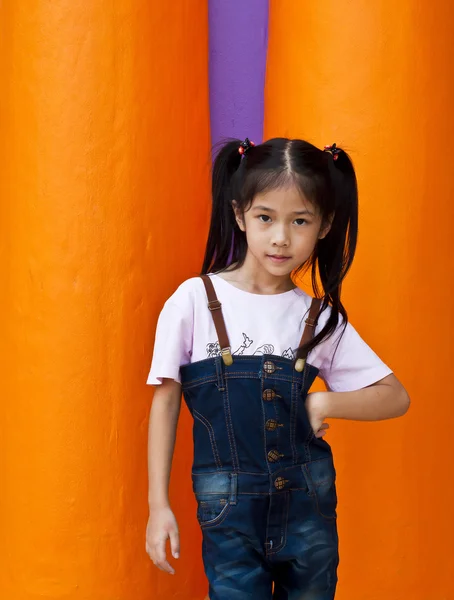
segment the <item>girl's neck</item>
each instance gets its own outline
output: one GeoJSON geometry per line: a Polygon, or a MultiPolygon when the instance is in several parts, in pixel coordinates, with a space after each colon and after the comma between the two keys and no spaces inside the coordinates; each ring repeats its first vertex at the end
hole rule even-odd
{"type": "Polygon", "coordinates": [[[248,252],[244,264],[237,269],[235,264],[230,265],[226,270],[217,275],[239,288],[250,293],[267,295],[280,294],[296,288],[289,274],[282,276],[277,276],[267,272],[248,252]]]}

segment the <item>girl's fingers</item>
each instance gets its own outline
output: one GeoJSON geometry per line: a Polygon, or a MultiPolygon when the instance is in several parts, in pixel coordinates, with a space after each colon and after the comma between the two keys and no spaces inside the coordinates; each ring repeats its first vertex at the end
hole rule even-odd
{"type": "Polygon", "coordinates": [[[180,547],[179,546],[179,534],[178,530],[173,530],[169,532],[171,551],[173,557],[177,559],[179,558],[180,547]]]}
{"type": "Polygon", "coordinates": [[[317,438],[321,438],[325,436],[329,427],[330,427],[328,423],[323,423],[320,428],[315,434],[316,439],[317,438]]]}
{"type": "Polygon", "coordinates": [[[165,549],[166,539],[163,539],[155,544],[153,556],[155,557],[153,561],[157,567],[161,570],[170,574],[174,574],[174,570],[168,562],[166,558],[166,553],[165,549]]]}

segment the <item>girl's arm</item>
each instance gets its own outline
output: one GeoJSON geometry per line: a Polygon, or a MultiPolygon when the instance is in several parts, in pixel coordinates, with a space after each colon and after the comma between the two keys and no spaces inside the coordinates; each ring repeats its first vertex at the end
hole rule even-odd
{"type": "Polygon", "coordinates": [[[376,421],[400,417],[406,413],[410,405],[410,399],[405,389],[394,375],[391,374],[371,386],[352,392],[315,392],[308,395],[306,404],[311,423],[315,431],[319,430],[324,419],[331,418],[366,421],[376,421]]]}
{"type": "Polygon", "coordinates": [[[148,464],[149,486],[148,497],[150,513],[147,529],[147,540],[146,549],[152,560],[160,569],[172,574],[174,570],[167,561],[165,548],[167,539],[170,538],[172,555],[177,559],[179,554],[179,537],[177,524],[174,516],[170,508],[168,493],[170,474],[176,436],[176,431],[181,405],[181,385],[173,380],[164,379],[162,385],[156,388],[150,412],[148,439],[148,464]]]}
{"type": "Polygon", "coordinates": [[[176,431],[181,405],[181,385],[173,380],[164,379],[162,385],[156,388],[154,395],[150,412],[148,436],[148,461],[149,491],[148,498],[150,507],[169,505],[168,494],[168,488],[176,435],[176,431]]]}

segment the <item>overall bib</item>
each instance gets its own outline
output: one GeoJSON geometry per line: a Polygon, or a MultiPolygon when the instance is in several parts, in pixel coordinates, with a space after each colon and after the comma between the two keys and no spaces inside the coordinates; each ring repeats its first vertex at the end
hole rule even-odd
{"type": "MultiPolygon", "coordinates": [[[[335,471],[330,447],[324,440],[316,438],[309,422],[305,406],[307,393],[318,372],[299,351],[296,362],[280,356],[231,356],[221,308],[209,277],[204,276],[209,308],[212,312],[222,351],[221,356],[200,361],[181,367],[182,387],[185,401],[193,417],[194,459],[192,473],[193,487],[197,502],[197,516],[203,535],[202,554],[211,600],[333,600],[335,593],[339,558],[336,519],[335,471]]],[[[314,299],[307,319],[302,343],[311,339],[321,301],[314,299]]]]}

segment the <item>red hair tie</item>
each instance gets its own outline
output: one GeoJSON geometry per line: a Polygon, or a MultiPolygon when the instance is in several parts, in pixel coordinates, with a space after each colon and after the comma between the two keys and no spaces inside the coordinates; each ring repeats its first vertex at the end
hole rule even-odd
{"type": "Polygon", "coordinates": [[[333,156],[333,160],[337,160],[339,154],[341,150],[338,147],[337,149],[336,143],[333,144],[324,146],[324,151],[330,152],[332,155],[333,156]]]}
{"type": "Polygon", "coordinates": [[[239,154],[243,156],[244,155],[250,150],[250,148],[255,146],[255,143],[246,138],[240,145],[238,149],[239,154]]]}

